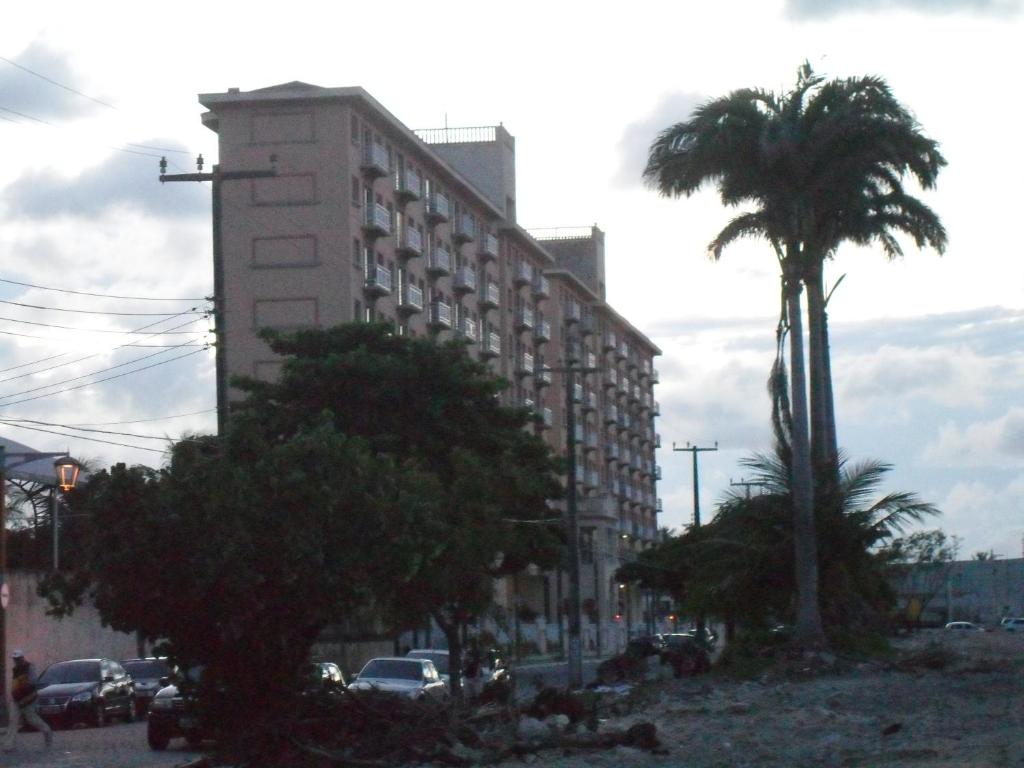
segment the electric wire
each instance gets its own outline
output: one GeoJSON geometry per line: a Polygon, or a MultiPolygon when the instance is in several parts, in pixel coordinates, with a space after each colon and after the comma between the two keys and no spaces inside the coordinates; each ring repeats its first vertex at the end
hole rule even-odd
{"type": "MultiPolygon", "coordinates": [[[[0,317],[0,321],[6,321],[20,324],[61,329],[68,330],[91,333],[135,334],[140,332],[118,329],[83,328],[79,327],[22,320],[6,317],[0,317]]],[[[149,335],[167,335],[171,334],[180,335],[184,335],[193,332],[189,331],[163,331],[158,333],[149,335]]]]}
{"type": "Polygon", "coordinates": [[[56,423],[27,419],[0,419],[0,424],[5,424],[14,425],[15,423],[25,425],[34,425],[52,427],[115,436],[128,437],[138,439],[159,440],[164,441],[175,439],[164,435],[149,435],[125,432],[106,430],[95,428],[74,427],[66,424],[56,423]]]}
{"type": "MultiPolygon", "coordinates": [[[[4,395],[0,395],[0,400],[6,400],[10,398],[15,397],[53,388],[92,377],[112,370],[116,370],[161,355],[166,354],[178,347],[169,347],[142,356],[138,358],[94,371],[78,376],[17,392],[4,395]]],[[[21,376],[13,378],[23,378],[21,376]]]]}
{"type": "Polygon", "coordinates": [[[208,314],[207,310],[199,310],[196,306],[178,313],[170,312],[163,313],[159,312],[129,312],[75,309],[52,307],[5,300],[0,300],[0,304],[38,310],[69,313],[108,316],[141,317],[170,317],[191,314],[208,314]]]}
{"type": "Polygon", "coordinates": [[[110,109],[117,110],[117,107],[102,100],[84,93],[28,68],[0,55],[0,60],[23,71],[47,82],[53,85],[93,102],[110,109]]]}
{"type": "Polygon", "coordinates": [[[202,349],[197,349],[167,360],[165,360],[140,368],[128,371],[112,376],[59,390],[55,392],[43,394],[6,403],[0,404],[0,408],[10,407],[9,406],[32,401],[80,389],[109,381],[118,379],[133,374],[138,373],[183,359],[199,353],[206,350],[206,346],[202,349]]]}
{"type": "Polygon", "coordinates": [[[66,433],[39,427],[31,427],[14,423],[10,423],[0,420],[0,424],[4,424],[11,427],[39,432],[93,442],[151,452],[163,454],[166,453],[166,449],[157,449],[146,446],[132,445],[126,443],[66,433]]]}
{"type": "MultiPolygon", "coordinates": [[[[207,414],[216,412],[216,407],[202,410],[166,416],[154,417],[139,419],[95,423],[91,422],[65,425],[60,425],[68,428],[91,427],[114,426],[162,421],[207,414]]],[[[7,417],[8,420],[15,421],[32,421],[34,420],[9,417],[7,417]]]]}
{"type": "Polygon", "coordinates": [[[15,285],[41,290],[57,292],[66,294],[105,298],[142,301],[181,302],[209,301],[211,297],[189,297],[171,298],[131,296],[80,291],[33,284],[4,278],[0,278],[0,283],[15,285]]]}

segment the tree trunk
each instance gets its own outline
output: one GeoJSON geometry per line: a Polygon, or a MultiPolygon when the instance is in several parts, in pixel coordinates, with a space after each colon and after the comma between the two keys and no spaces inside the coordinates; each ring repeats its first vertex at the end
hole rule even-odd
{"type": "MultiPolygon", "coordinates": [[[[825,643],[819,601],[819,578],[814,508],[813,475],[809,445],[807,395],[801,311],[801,285],[798,271],[794,266],[785,267],[784,283],[790,326],[791,375],[792,443],[791,490],[794,509],[794,545],[795,579],[797,589],[796,642],[806,648],[820,647],[825,643]]],[[[794,254],[787,254],[791,266],[795,261],[794,254]]]]}
{"type": "Polygon", "coordinates": [[[828,493],[838,485],[838,450],[831,373],[827,318],[822,265],[809,270],[805,278],[808,294],[809,365],[810,377],[811,427],[811,444],[812,462],[817,480],[828,493]]]}
{"type": "Polygon", "coordinates": [[[436,622],[444,633],[447,641],[449,654],[449,685],[452,698],[462,700],[462,640],[460,632],[460,622],[453,620],[449,620],[442,611],[436,611],[434,617],[436,622]]]}

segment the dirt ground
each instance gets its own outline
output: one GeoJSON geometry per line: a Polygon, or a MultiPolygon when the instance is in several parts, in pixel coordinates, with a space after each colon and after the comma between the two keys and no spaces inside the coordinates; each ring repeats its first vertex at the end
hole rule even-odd
{"type": "MultiPolygon", "coordinates": [[[[582,768],[586,766],[667,766],[708,767],[882,766],[898,768],[1024,767],[1024,633],[990,632],[982,633],[927,630],[894,642],[897,654],[890,662],[838,663],[832,672],[805,675],[798,662],[784,675],[770,673],[755,682],[740,682],[713,677],[649,682],[622,697],[621,714],[601,722],[601,728],[625,728],[637,722],[653,721],[667,754],[653,754],[628,747],[569,756],[551,750],[524,761],[551,768],[582,768]]],[[[502,763],[502,768],[522,767],[523,761],[502,763]]]]}

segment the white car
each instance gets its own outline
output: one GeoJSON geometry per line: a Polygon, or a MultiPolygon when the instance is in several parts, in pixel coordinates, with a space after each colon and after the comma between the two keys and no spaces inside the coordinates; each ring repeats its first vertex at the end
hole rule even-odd
{"type": "Polygon", "coordinates": [[[1007,631],[1024,631],[1024,618],[1012,618],[1008,617],[1001,620],[1001,628],[1007,631]]]}
{"type": "Polygon", "coordinates": [[[442,649],[414,649],[406,653],[406,658],[426,659],[431,661],[434,665],[443,681],[450,686],[450,674],[449,651],[442,649]]]}
{"type": "Polygon", "coordinates": [[[974,631],[978,631],[985,632],[984,628],[968,621],[953,621],[955,622],[950,622],[945,625],[945,630],[974,631]]]}
{"type": "Polygon", "coordinates": [[[431,698],[440,701],[447,699],[449,695],[447,684],[443,681],[433,662],[428,659],[384,657],[370,660],[348,686],[348,690],[355,692],[373,690],[393,693],[416,700],[431,698]]]}

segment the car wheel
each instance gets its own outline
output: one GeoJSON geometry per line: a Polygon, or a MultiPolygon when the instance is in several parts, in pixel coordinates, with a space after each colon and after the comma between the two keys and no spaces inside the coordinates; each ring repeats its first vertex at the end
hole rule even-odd
{"type": "Polygon", "coordinates": [[[102,701],[98,701],[95,706],[93,718],[93,724],[97,727],[104,727],[107,723],[107,717],[104,704],[102,701]]]}
{"type": "Polygon", "coordinates": [[[156,751],[163,751],[168,747],[170,739],[167,734],[151,727],[147,731],[147,740],[150,748],[156,751]]]}

